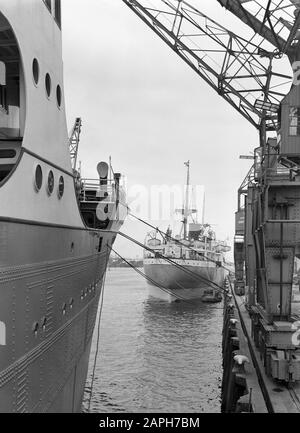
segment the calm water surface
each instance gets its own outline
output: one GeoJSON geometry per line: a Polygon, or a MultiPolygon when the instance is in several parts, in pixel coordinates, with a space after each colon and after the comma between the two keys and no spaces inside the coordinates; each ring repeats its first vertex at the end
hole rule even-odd
{"type": "MultiPolygon", "coordinates": [[[[100,336],[100,348],[97,363],[91,405],[91,412],[136,412],[220,412],[220,392],[222,372],[221,357],[222,304],[193,304],[182,302],[169,303],[148,297],[147,284],[134,270],[125,268],[107,270],[100,336]]],[[[92,346],[89,372],[84,401],[84,410],[86,410],[90,391],[90,384],[97,337],[95,332],[92,346]]]]}

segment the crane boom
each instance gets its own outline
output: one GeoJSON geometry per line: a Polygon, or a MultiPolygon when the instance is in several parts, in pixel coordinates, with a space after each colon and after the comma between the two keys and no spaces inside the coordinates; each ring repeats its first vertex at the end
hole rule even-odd
{"type": "Polygon", "coordinates": [[[300,0],[260,0],[259,2],[256,0],[218,0],[219,3],[235,15],[242,21],[254,30],[254,32],[260,35],[277,49],[279,53],[287,54],[291,62],[295,61],[295,56],[299,49],[300,5],[300,0]]]}
{"type": "Polygon", "coordinates": [[[254,126],[260,129],[263,122],[267,131],[273,131],[277,129],[277,110],[282,99],[286,93],[286,84],[291,82],[291,77],[273,69],[273,60],[277,53],[271,52],[262,47],[263,39],[259,42],[236,35],[201,12],[185,0],[121,0],[137,15],[203,79],[220,95],[254,126]]]}
{"type": "Polygon", "coordinates": [[[80,137],[81,132],[82,122],[81,118],[76,118],[74,125],[70,133],[69,138],[69,146],[71,161],[72,168],[75,173],[76,170],[77,160],[80,137]]]}

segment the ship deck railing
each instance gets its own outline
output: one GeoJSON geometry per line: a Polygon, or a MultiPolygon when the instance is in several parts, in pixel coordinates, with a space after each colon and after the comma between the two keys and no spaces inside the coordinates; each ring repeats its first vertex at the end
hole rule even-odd
{"type": "Polygon", "coordinates": [[[86,178],[81,180],[81,184],[80,201],[86,202],[90,202],[99,201],[106,199],[105,202],[110,203],[115,202],[116,198],[116,187],[114,179],[108,179],[106,184],[100,184],[100,179],[90,179],[86,178]]]}
{"type": "Polygon", "coordinates": [[[164,253],[163,255],[162,253],[162,249],[152,249],[152,251],[147,253],[155,256],[155,252],[164,256],[160,258],[162,258],[166,257],[167,258],[190,260],[194,260],[196,261],[202,258],[211,258],[214,256],[219,255],[222,253],[208,250],[199,250],[193,249],[192,252],[195,252],[195,257],[187,257],[183,258],[182,256],[177,257],[176,255],[168,254],[164,253]]]}

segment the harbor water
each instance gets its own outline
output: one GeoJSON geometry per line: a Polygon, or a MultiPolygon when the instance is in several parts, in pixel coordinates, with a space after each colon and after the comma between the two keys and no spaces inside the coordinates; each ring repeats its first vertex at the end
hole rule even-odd
{"type": "MultiPolygon", "coordinates": [[[[105,413],[174,412],[179,413],[220,412],[220,403],[222,368],[221,340],[222,330],[222,304],[187,303],[183,301],[170,303],[149,297],[146,281],[133,270],[128,268],[113,268],[107,271],[100,331],[100,343],[95,372],[90,412],[105,413]]],[[[97,344],[97,326],[94,333],[88,374],[82,411],[87,411],[91,387],[91,379],[97,344]]]]}

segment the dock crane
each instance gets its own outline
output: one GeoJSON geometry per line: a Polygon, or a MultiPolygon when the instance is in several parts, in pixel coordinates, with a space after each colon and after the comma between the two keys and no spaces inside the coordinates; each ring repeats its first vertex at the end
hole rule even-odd
{"type": "Polygon", "coordinates": [[[71,161],[72,167],[74,174],[76,171],[77,163],[77,159],[79,146],[82,123],[81,117],[80,119],[79,117],[75,119],[75,122],[69,135],[69,146],[71,161]]]}
{"type": "Polygon", "coordinates": [[[81,178],[80,167],[77,171],[77,160],[79,147],[80,139],[82,124],[82,119],[79,117],[77,117],[71,130],[69,136],[69,147],[72,169],[74,177],[74,182],[77,199],[79,200],[81,191],[81,178]]]}
{"type": "Polygon", "coordinates": [[[300,380],[300,349],[293,339],[295,327],[291,309],[294,260],[300,257],[300,82],[296,78],[300,63],[300,0],[217,0],[219,4],[228,10],[248,26],[251,37],[240,37],[201,12],[197,7],[202,2],[195,0],[121,0],[208,84],[259,131],[259,146],[254,152],[254,164],[238,191],[239,200],[238,211],[236,215],[235,262],[239,280],[235,292],[241,294],[246,290],[247,307],[251,318],[252,333],[256,347],[260,352],[266,373],[273,378],[284,381],[289,384],[300,380]],[[282,61],[285,57],[291,65],[289,74],[282,73],[282,61]]]}

